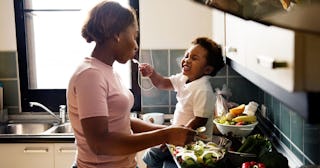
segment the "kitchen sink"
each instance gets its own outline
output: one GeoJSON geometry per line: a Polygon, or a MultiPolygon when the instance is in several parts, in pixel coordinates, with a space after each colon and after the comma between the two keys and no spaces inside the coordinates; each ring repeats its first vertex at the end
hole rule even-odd
{"type": "Polygon", "coordinates": [[[73,130],[71,124],[69,123],[63,123],[65,124],[56,125],[52,127],[43,133],[44,134],[73,134],[73,130]]]}
{"type": "Polygon", "coordinates": [[[10,124],[2,125],[0,127],[0,134],[14,134],[18,135],[27,134],[40,134],[45,131],[54,126],[54,124],[52,123],[8,123],[10,124]]]}

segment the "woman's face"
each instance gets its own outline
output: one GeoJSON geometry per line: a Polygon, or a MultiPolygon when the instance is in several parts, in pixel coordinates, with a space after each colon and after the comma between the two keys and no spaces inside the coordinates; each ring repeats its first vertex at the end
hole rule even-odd
{"type": "Polygon", "coordinates": [[[212,71],[213,67],[208,65],[207,64],[207,58],[206,60],[207,54],[207,50],[201,46],[197,44],[198,45],[194,45],[188,49],[185,55],[185,56],[182,60],[182,73],[188,77],[189,81],[192,81],[198,79],[203,76],[203,75],[208,74],[212,71]]]}
{"type": "Polygon", "coordinates": [[[137,53],[138,49],[138,45],[136,40],[138,35],[138,27],[136,23],[129,26],[129,27],[122,32],[120,32],[117,47],[117,54],[116,61],[118,61],[120,63],[126,63],[127,61],[132,59],[137,53]]]}

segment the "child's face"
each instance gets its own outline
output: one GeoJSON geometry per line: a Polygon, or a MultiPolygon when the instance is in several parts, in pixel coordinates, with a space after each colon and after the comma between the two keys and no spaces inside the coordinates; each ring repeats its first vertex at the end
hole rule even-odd
{"type": "Polygon", "coordinates": [[[204,75],[209,74],[210,74],[214,67],[207,65],[207,58],[206,60],[207,54],[207,50],[201,46],[197,44],[190,47],[187,51],[183,59],[181,64],[182,66],[182,73],[188,77],[190,82],[191,81],[198,79],[204,75]]]}

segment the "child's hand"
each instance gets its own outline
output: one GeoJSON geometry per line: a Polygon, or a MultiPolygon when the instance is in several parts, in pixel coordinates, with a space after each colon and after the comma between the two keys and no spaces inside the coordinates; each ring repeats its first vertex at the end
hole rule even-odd
{"type": "Polygon", "coordinates": [[[150,77],[153,73],[154,71],[153,67],[149,64],[145,63],[141,63],[139,66],[139,71],[141,72],[142,76],[146,77],[150,77]]]}

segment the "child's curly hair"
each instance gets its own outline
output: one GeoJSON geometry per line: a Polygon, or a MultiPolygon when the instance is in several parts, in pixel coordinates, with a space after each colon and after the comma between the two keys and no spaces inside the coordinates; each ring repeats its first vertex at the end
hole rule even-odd
{"type": "Polygon", "coordinates": [[[207,50],[207,64],[213,67],[213,71],[209,74],[211,76],[215,76],[219,70],[220,71],[225,65],[224,61],[223,59],[221,46],[219,45],[209,38],[205,37],[199,37],[192,41],[192,44],[196,45],[197,44],[201,46],[207,50]]]}

